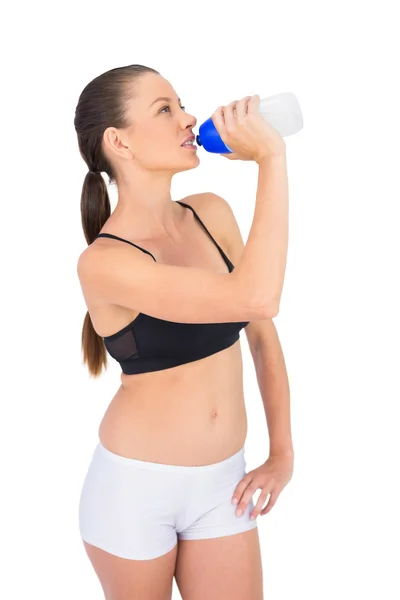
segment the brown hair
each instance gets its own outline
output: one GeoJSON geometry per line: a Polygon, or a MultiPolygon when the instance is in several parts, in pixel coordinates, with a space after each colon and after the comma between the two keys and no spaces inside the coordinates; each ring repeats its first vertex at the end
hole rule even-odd
{"type": "MultiPolygon", "coordinates": [[[[115,174],[102,149],[103,132],[109,127],[124,128],[129,126],[126,109],[129,101],[133,96],[133,83],[139,80],[145,73],[161,74],[153,68],[135,64],[109,70],[94,79],[84,88],[79,97],[75,112],[74,124],[77,135],[80,154],[87,164],[89,170],[84,179],[81,195],[81,220],[84,233],[88,246],[92,243],[111,214],[110,201],[106,184],[100,172],[108,174],[109,183],[116,183],[115,174]]],[[[87,364],[89,372],[93,377],[99,377],[103,367],[107,368],[107,354],[103,339],[94,328],[88,311],[84,319],[81,340],[83,355],[83,362],[87,364]]]]}

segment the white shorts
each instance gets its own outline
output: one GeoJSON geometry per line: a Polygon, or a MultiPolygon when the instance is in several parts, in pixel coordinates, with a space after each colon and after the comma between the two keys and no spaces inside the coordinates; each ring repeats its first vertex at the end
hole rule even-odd
{"type": "Polygon", "coordinates": [[[81,539],[118,557],[139,560],[156,558],[170,551],[177,543],[177,538],[187,540],[214,538],[240,533],[257,527],[257,518],[253,522],[249,517],[255,504],[251,498],[243,515],[238,517],[235,513],[237,506],[231,502],[236,486],[246,473],[244,448],[225,460],[213,464],[197,466],[173,465],[143,461],[118,455],[107,449],[99,442],[95,449],[84,481],[79,503],[79,524],[81,539]]]}

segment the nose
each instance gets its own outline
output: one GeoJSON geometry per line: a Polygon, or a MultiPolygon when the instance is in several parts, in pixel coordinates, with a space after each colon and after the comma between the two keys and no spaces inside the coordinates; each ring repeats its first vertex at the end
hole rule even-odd
{"type": "Polygon", "coordinates": [[[197,123],[197,119],[193,115],[187,114],[184,116],[186,117],[185,122],[186,123],[185,128],[191,128],[195,127],[197,123]]]}

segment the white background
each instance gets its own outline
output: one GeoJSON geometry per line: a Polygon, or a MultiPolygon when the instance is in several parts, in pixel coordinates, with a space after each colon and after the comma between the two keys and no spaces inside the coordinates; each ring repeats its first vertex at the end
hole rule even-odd
{"type": "MultiPolygon", "coordinates": [[[[400,49],[394,2],[249,2],[137,2],[20,3],[3,11],[1,51],[2,73],[2,205],[1,252],[2,263],[1,456],[1,597],[11,600],[37,596],[43,600],[102,599],[102,589],[83,548],[78,529],[78,500],[83,479],[97,439],[98,425],[120,382],[118,364],[110,359],[108,371],[98,380],[91,379],[81,357],[80,336],[86,310],[76,272],[77,258],[86,246],[80,219],[80,192],[87,168],[79,153],[73,123],[78,94],[91,79],[111,68],[136,63],[153,67],[170,81],[189,112],[197,117],[197,128],[218,106],[250,94],[266,96],[289,90],[299,98],[305,126],[297,135],[286,137],[290,196],[289,248],[286,275],[279,315],[274,319],[282,344],[290,380],[295,473],[270,513],[258,518],[266,599],[350,600],[372,598],[399,599],[399,523],[399,285],[399,126],[398,57],[400,49]]],[[[246,242],[253,215],[257,180],[257,164],[223,159],[199,147],[200,166],[172,179],[173,200],[198,191],[215,191],[231,204],[246,242]]],[[[241,333],[249,430],[246,445],[247,469],[254,469],[267,459],[269,444],[263,407],[246,337],[241,333]]],[[[174,581],[174,600],[181,597],[174,581]]]]}

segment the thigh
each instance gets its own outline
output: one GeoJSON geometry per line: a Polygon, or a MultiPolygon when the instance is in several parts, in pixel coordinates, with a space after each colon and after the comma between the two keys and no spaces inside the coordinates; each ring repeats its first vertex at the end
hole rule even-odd
{"type": "Polygon", "coordinates": [[[177,545],[169,552],[159,557],[148,560],[136,560],[121,558],[105,551],[84,541],[85,549],[103,589],[105,600],[171,600],[172,594],[173,577],[176,563],[177,545]]]}
{"type": "Polygon", "coordinates": [[[148,560],[160,557],[173,549],[177,542],[177,536],[175,528],[174,504],[179,500],[179,490],[170,489],[167,472],[149,467],[145,468],[138,466],[139,462],[106,451],[99,444],[95,451],[82,487],[79,504],[79,526],[81,538],[89,544],[120,558],[135,560],[148,560]]]}
{"type": "Polygon", "coordinates": [[[263,600],[263,585],[262,564],[258,532],[258,528],[254,528],[247,531],[217,538],[208,539],[186,540],[178,539],[178,555],[176,561],[175,579],[183,600],[250,600],[263,600]]]}
{"type": "Polygon", "coordinates": [[[106,600],[132,600],[146,598],[150,600],[170,600],[177,548],[177,538],[174,522],[173,506],[176,501],[176,492],[168,486],[168,474],[156,467],[148,468],[138,467],[139,462],[106,452],[99,445],[95,451],[83,484],[79,504],[79,528],[85,549],[103,588],[106,600]]]}

